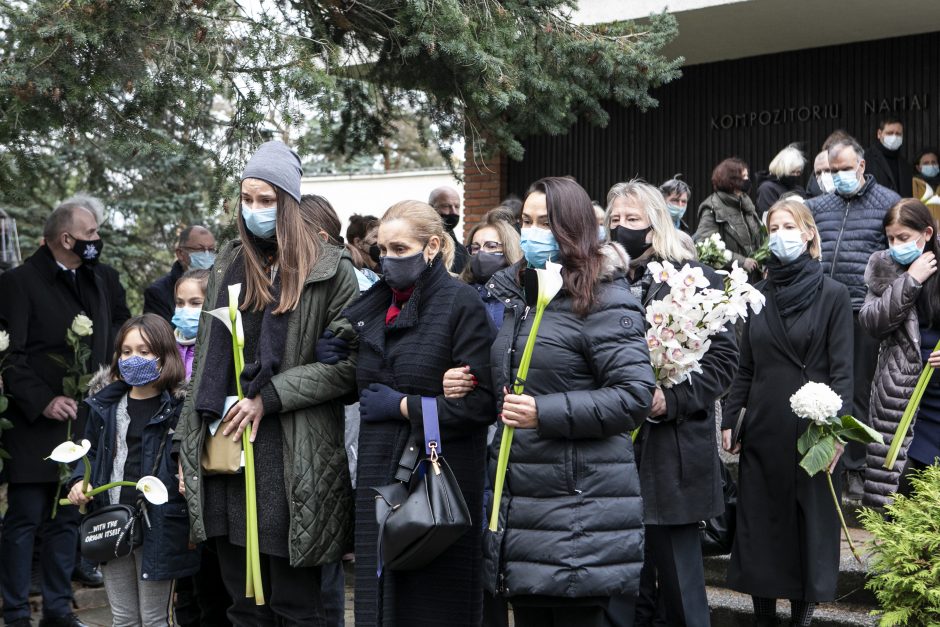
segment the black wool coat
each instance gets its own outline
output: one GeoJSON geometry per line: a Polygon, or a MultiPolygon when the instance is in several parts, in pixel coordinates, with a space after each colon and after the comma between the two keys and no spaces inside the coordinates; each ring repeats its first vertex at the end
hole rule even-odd
{"type": "MultiPolygon", "coordinates": [[[[0,322],[10,334],[10,347],[3,376],[5,391],[11,397],[7,415],[15,427],[3,433],[4,447],[11,456],[5,468],[10,483],[54,482],[58,480],[57,464],[43,459],[59,444],[66,440],[67,423],[46,418],[41,414],[51,400],[62,393],[62,381],[65,371],[49,356],[58,355],[70,362],[73,356],[65,335],[76,315],[83,313],[92,319],[94,332],[88,341],[92,354],[87,365],[88,372],[93,372],[101,365],[110,363],[117,329],[129,316],[115,270],[107,266],[81,266],[76,272],[79,288],[78,292],[68,272],[58,266],[48,247],[42,246],[20,266],[0,274],[0,322]]],[[[72,427],[73,440],[84,432],[84,420],[80,419],[72,427]]]]}
{"type": "Polygon", "coordinates": [[[424,626],[455,625],[479,625],[482,619],[481,534],[483,526],[483,485],[487,426],[495,421],[495,405],[490,376],[489,353],[494,331],[477,291],[447,274],[439,256],[417,281],[415,290],[392,325],[385,326],[386,313],[392,303],[392,291],[382,279],[344,311],[360,338],[356,380],[360,390],[372,383],[381,383],[408,395],[409,421],[362,422],[360,426],[355,541],[356,563],[355,624],[424,626]],[[412,571],[384,571],[380,582],[376,575],[377,529],[373,488],[391,484],[405,445],[413,443],[424,450],[421,397],[437,397],[443,455],[455,474],[473,519],[473,528],[424,569],[412,571]],[[448,369],[468,364],[480,383],[463,399],[444,399],[443,376],[448,369]]]}
{"type": "Polygon", "coordinates": [[[846,286],[826,277],[811,307],[782,320],[776,303],[773,286],[766,280],[757,286],[766,295],[766,305],[760,314],[749,317],[742,337],[740,367],[726,402],[723,428],[734,428],[740,409],[746,408],[741,439],[736,530],[728,577],[729,588],[755,596],[821,602],[834,600],[839,566],[840,522],[823,472],[811,478],[799,465],[797,441],[810,422],[797,417],[790,408],[790,396],[809,380],[829,385],[843,400],[843,411],[852,406],[853,374],[853,329],[851,304],[846,286]]]}
{"type": "Polygon", "coordinates": [[[179,261],[175,261],[172,266],[170,272],[160,277],[145,289],[143,312],[156,314],[170,322],[175,312],[175,287],[176,283],[185,271],[179,261]]]}
{"type": "MultiPolygon", "coordinates": [[[[711,344],[701,362],[702,373],[692,373],[690,379],[678,385],[663,388],[667,411],[665,415],[647,419],[643,424],[635,443],[644,507],[644,523],[650,525],[682,525],[709,519],[725,511],[715,428],[715,402],[731,385],[738,366],[738,351],[734,328],[730,326],[727,331],[710,336],[711,344]]],[[[644,307],[663,298],[671,292],[667,283],[653,283],[643,298],[644,307]]],[[[701,267],[712,288],[722,289],[722,278],[710,268],[696,262],[687,262],[690,266],[701,267]]],[[[685,264],[673,264],[680,268],[685,264]]]]}
{"type": "MultiPolygon", "coordinates": [[[[597,304],[585,318],[572,310],[572,299],[563,291],[547,306],[539,327],[524,391],[535,398],[538,414],[537,429],[515,429],[500,510],[499,534],[488,533],[484,548],[487,564],[487,585],[518,603],[534,605],[590,604],[591,600],[636,593],[643,561],[643,509],[630,432],[648,415],[654,385],[640,304],[622,277],[623,267],[614,265],[614,246],[605,246],[610,264],[604,280],[597,285],[597,304]]],[[[494,382],[500,389],[513,383],[535,315],[516,279],[518,264],[493,276],[494,292],[507,303],[505,319],[492,350],[494,382]]],[[[496,456],[504,430],[500,430],[491,448],[496,456]]]]}
{"type": "Polygon", "coordinates": [[[912,196],[914,171],[910,162],[897,151],[892,152],[887,150],[877,139],[865,152],[866,174],[872,175],[879,184],[895,192],[904,199],[912,196]],[[895,172],[894,165],[897,165],[897,176],[895,172]]]}

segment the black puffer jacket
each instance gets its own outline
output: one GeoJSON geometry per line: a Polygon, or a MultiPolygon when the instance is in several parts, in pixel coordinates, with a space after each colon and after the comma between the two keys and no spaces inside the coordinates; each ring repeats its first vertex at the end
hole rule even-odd
{"type": "MultiPolygon", "coordinates": [[[[538,595],[560,598],[606,597],[637,592],[643,559],[643,511],[630,431],[648,415],[654,386],[640,305],[621,278],[627,256],[610,245],[604,248],[610,260],[606,280],[599,288],[599,303],[585,319],[572,312],[572,301],[563,291],[550,303],[542,319],[524,391],[537,399],[538,429],[517,429],[513,438],[509,466],[500,509],[502,534],[488,535],[484,548],[488,574],[498,573],[499,592],[510,597],[538,595]]],[[[490,288],[506,303],[506,317],[491,351],[495,389],[512,384],[534,316],[516,279],[518,264],[495,274],[490,288]]],[[[498,451],[502,430],[493,442],[493,452],[498,451]]]]}
{"type": "Polygon", "coordinates": [[[869,259],[874,252],[888,248],[883,226],[884,215],[901,198],[895,192],[876,183],[872,176],[866,174],[864,183],[858,193],[846,198],[834,192],[808,200],[806,204],[813,214],[819,234],[822,250],[822,266],[825,274],[848,287],[854,312],[862,307],[867,292],[864,275],[869,259]]]}

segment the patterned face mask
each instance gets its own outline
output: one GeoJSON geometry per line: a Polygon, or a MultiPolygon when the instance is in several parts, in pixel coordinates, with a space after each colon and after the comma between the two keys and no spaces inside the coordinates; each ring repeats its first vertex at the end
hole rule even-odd
{"type": "Polygon", "coordinates": [[[121,377],[127,384],[135,387],[147,385],[157,380],[160,376],[160,372],[157,366],[158,359],[149,359],[139,356],[133,356],[129,358],[119,360],[118,365],[121,377]]]}

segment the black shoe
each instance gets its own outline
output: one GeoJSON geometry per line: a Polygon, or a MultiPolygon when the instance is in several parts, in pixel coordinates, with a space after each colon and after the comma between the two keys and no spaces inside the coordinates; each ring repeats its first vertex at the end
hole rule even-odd
{"type": "Polygon", "coordinates": [[[76,614],[71,613],[67,615],[59,617],[43,617],[39,624],[39,627],[89,627],[80,620],[76,614]]]}
{"type": "Polygon", "coordinates": [[[103,576],[98,567],[81,558],[77,563],[71,575],[71,580],[87,587],[96,588],[103,586],[103,576]]]}

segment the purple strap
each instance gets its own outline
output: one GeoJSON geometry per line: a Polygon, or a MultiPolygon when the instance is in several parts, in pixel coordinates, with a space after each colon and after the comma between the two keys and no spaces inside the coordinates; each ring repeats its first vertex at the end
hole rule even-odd
{"type": "Polygon", "coordinates": [[[436,397],[421,397],[423,423],[426,449],[426,454],[431,455],[431,442],[436,443],[436,451],[438,455],[442,455],[442,449],[436,397]]]}

